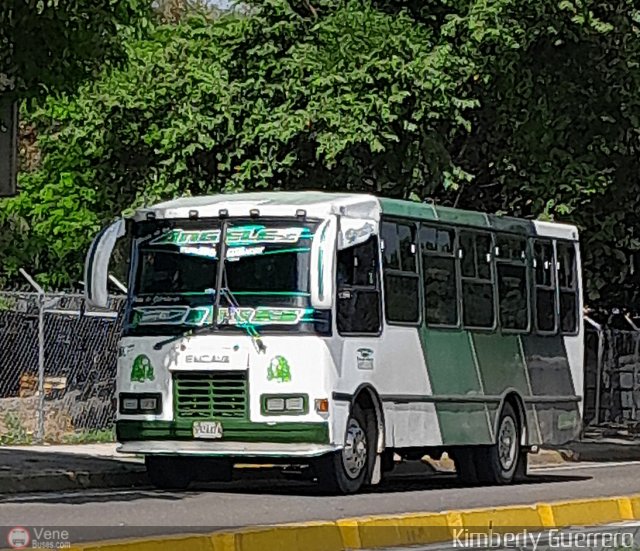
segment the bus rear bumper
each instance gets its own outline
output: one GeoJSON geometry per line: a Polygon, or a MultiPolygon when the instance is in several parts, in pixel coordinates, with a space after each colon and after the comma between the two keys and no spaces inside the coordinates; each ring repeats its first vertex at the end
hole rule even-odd
{"type": "Polygon", "coordinates": [[[340,447],[328,444],[298,443],[241,442],[219,441],[197,441],[143,440],[123,442],[117,449],[118,452],[123,453],[147,455],[213,456],[248,457],[315,457],[336,451],[340,447]]]}

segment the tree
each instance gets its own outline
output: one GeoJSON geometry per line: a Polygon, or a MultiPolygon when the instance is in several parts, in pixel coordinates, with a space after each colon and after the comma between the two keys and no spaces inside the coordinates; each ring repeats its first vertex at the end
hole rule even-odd
{"type": "Polygon", "coordinates": [[[72,90],[78,81],[92,75],[105,64],[123,59],[118,29],[123,26],[132,27],[147,15],[150,2],[143,0],[113,0],[106,2],[96,2],[92,0],[4,0],[0,12],[0,94],[9,93],[23,97],[30,97],[54,89],[60,91],[72,90]]]}
{"type": "Polygon", "coordinates": [[[17,241],[0,243],[6,275],[25,264],[35,265],[45,283],[65,285],[80,278],[82,260],[91,235],[109,219],[138,205],[181,194],[258,189],[317,189],[370,192],[419,200],[428,197],[462,207],[577,223],[583,231],[590,301],[602,305],[639,303],[630,271],[635,263],[637,194],[628,182],[638,176],[640,17],[633,1],[471,0],[339,0],[263,0],[250,3],[245,16],[231,14],[212,21],[202,16],[183,17],[177,24],[156,26],[145,39],[131,37],[125,43],[129,64],[84,85],[76,96],[47,101],[30,113],[42,161],[21,179],[23,195],[0,206],[0,223],[19,231],[17,241]]]}

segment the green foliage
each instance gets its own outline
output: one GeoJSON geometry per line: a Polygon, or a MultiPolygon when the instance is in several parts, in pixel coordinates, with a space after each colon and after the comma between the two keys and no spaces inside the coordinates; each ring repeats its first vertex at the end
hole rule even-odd
{"type": "Polygon", "coordinates": [[[27,432],[22,423],[19,416],[13,412],[6,412],[4,418],[5,431],[0,434],[0,445],[23,445],[32,444],[33,438],[31,434],[27,432]]]}
{"type": "Polygon", "coordinates": [[[361,191],[414,199],[430,197],[462,207],[573,222],[582,229],[590,300],[602,305],[638,303],[635,254],[640,247],[637,186],[640,173],[640,13],[633,0],[429,0],[259,0],[251,3],[247,16],[227,15],[215,20],[199,15],[179,18],[179,22],[152,27],[143,39],[124,33],[127,67],[106,70],[72,97],[46,100],[25,115],[37,130],[41,164],[20,176],[21,196],[0,203],[0,239],[4,275],[12,276],[20,266],[28,266],[46,285],[65,286],[78,280],[90,237],[108,220],[137,206],[180,195],[262,189],[313,189],[361,191]]]}
{"type": "Polygon", "coordinates": [[[109,429],[89,429],[79,430],[72,433],[64,434],[62,437],[62,443],[67,444],[77,444],[100,443],[110,443],[116,441],[115,428],[109,429]]]}
{"type": "Polygon", "coordinates": [[[113,0],[102,2],[90,0],[3,0],[0,14],[0,92],[11,91],[22,97],[36,95],[48,90],[70,90],[79,80],[89,76],[106,63],[122,60],[122,51],[117,31],[124,25],[137,24],[147,16],[150,6],[149,0],[113,0]]]}

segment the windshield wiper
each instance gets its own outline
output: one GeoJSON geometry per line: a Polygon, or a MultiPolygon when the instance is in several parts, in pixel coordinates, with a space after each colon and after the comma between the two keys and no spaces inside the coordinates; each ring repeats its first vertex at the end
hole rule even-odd
{"type": "Polygon", "coordinates": [[[158,342],[153,346],[154,350],[159,350],[164,347],[164,346],[182,338],[194,336],[198,334],[207,332],[211,331],[215,328],[215,324],[212,322],[211,324],[205,325],[190,329],[179,334],[158,342]]]}
{"type": "MultiPolygon", "coordinates": [[[[217,319],[209,324],[194,328],[168,338],[155,344],[153,348],[159,350],[168,344],[185,337],[191,337],[201,333],[212,332],[218,328],[218,321],[217,319]]],[[[237,321],[236,325],[245,330],[260,353],[266,352],[266,348],[259,333],[254,324],[249,321],[237,321]]],[[[236,298],[227,286],[220,288],[220,295],[225,297],[229,306],[229,314],[233,313],[241,308],[236,298]]],[[[218,312],[220,311],[218,302],[218,312]]]]}
{"type": "MultiPolygon", "coordinates": [[[[249,321],[241,321],[241,320],[236,323],[238,327],[243,328],[251,338],[258,352],[262,353],[266,352],[266,348],[258,331],[253,323],[249,321]]],[[[225,296],[229,305],[229,313],[231,314],[233,310],[239,311],[241,308],[236,298],[227,286],[220,288],[220,292],[225,296]]],[[[226,281],[226,270],[225,272],[225,283],[226,281]]]]}

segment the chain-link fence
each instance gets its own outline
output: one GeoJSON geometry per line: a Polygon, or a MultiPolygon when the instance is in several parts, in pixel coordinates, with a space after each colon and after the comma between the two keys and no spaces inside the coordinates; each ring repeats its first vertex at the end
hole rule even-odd
{"type": "MultiPolygon", "coordinates": [[[[42,441],[54,443],[112,440],[115,412],[113,399],[119,334],[121,329],[125,297],[112,297],[108,308],[103,310],[88,308],[82,295],[65,293],[0,292],[0,444],[26,444],[42,441]]],[[[590,321],[585,337],[584,421],[587,429],[602,428],[619,433],[640,434],[640,332],[606,328],[590,321]]]]}
{"type": "Polygon", "coordinates": [[[596,432],[612,436],[640,437],[640,330],[624,330],[592,324],[586,334],[585,377],[585,407],[584,418],[587,429],[600,429],[596,432]]]}
{"type": "Polygon", "coordinates": [[[124,298],[113,297],[108,308],[100,311],[87,308],[83,296],[72,294],[43,294],[24,292],[0,292],[0,444],[25,444],[42,441],[56,443],[105,440],[112,440],[115,411],[113,404],[117,349],[124,298]]]}

